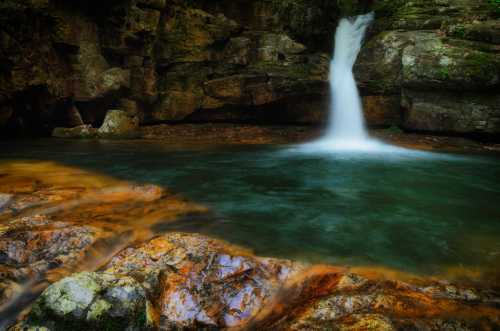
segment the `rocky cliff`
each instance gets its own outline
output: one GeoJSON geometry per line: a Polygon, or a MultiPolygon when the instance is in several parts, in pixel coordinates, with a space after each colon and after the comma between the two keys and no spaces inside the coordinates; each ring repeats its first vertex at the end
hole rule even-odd
{"type": "Polygon", "coordinates": [[[196,122],[321,123],[327,115],[328,91],[327,77],[334,30],[340,16],[375,9],[378,16],[356,69],[362,89],[369,125],[399,125],[407,129],[448,133],[497,135],[500,131],[499,108],[499,35],[498,2],[486,0],[412,1],[244,0],[232,1],[130,0],[94,1],[34,0],[4,0],[0,4],[0,125],[4,134],[49,134],[54,127],[75,127],[83,124],[100,127],[109,109],[121,109],[144,124],[185,121],[196,122]]]}
{"type": "Polygon", "coordinates": [[[435,132],[451,134],[492,136],[500,133],[500,1],[447,0],[441,1],[426,0],[410,1],[378,1],[375,6],[379,16],[360,56],[355,74],[363,91],[367,116],[372,123],[400,125],[407,130],[435,132]]]}

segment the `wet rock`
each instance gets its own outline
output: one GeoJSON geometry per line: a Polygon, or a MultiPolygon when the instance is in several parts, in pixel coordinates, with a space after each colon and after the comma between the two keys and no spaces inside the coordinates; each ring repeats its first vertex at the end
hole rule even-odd
{"type": "Polygon", "coordinates": [[[99,137],[104,138],[132,138],[137,137],[138,133],[139,122],[138,118],[134,115],[121,110],[109,110],[106,116],[102,125],[98,130],[99,137]]]}
{"type": "Polygon", "coordinates": [[[362,93],[367,96],[401,97],[400,117],[404,117],[404,126],[409,130],[457,134],[474,134],[478,137],[490,137],[498,134],[497,118],[498,108],[494,106],[496,92],[500,85],[498,52],[499,48],[497,37],[498,27],[495,7],[488,3],[468,0],[458,2],[445,0],[437,2],[431,5],[425,1],[398,2],[381,0],[375,3],[374,7],[378,16],[361,51],[354,71],[362,93]]]}
{"type": "Polygon", "coordinates": [[[142,330],[149,329],[154,323],[150,311],[151,304],[147,300],[145,291],[135,280],[129,277],[120,276],[103,273],[90,273],[86,272],[73,275],[51,285],[45,290],[35,303],[23,327],[33,328],[40,327],[45,327],[52,330],[61,330],[69,328],[76,330],[94,329],[99,330],[142,330]]]}
{"type": "MultiPolygon", "coordinates": [[[[457,297],[454,293],[450,293],[440,287],[439,294],[428,295],[431,291],[427,288],[396,281],[378,281],[363,279],[356,275],[347,277],[351,286],[338,286],[337,290],[333,290],[333,294],[320,299],[288,320],[283,319],[267,328],[277,330],[322,330],[332,328],[342,330],[427,330],[458,327],[459,330],[486,330],[497,327],[499,322],[494,304],[490,303],[487,296],[476,295],[474,303],[468,304],[463,302],[463,297],[457,297]]],[[[456,289],[456,292],[464,291],[456,289]]]]}
{"type": "Polygon", "coordinates": [[[60,166],[49,162],[25,163],[0,164],[0,187],[0,195],[8,201],[0,210],[0,304],[10,311],[8,318],[15,318],[17,312],[25,308],[25,305],[50,283],[56,281],[72,272],[83,270],[93,270],[133,241],[150,238],[153,234],[152,226],[159,223],[167,224],[188,213],[204,213],[206,209],[174,196],[159,187],[151,185],[136,185],[93,174],[79,169],[60,166]],[[142,221],[139,228],[136,223],[139,217],[142,221]]]}
{"type": "Polygon", "coordinates": [[[373,95],[382,94],[396,94],[400,92],[402,79],[401,73],[402,67],[402,53],[404,49],[411,42],[412,38],[410,32],[392,31],[387,31],[377,35],[371,39],[363,46],[354,69],[356,79],[363,94],[373,95]]]}
{"type": "Polygon", "coordinates": [[[442,92],[429,92],[431,91],[420,92],[409,90],[404,90],[402,105],[405,109],[403,117],[403,126],[408,129],[415,130],[449,133],[474,134],[472,133],[488,134],[493,135],[500,131],[500,99],[497,95],[464,93],[442,92]]]}
{"type": "Polygon", "coordinates": [[[66,113],[67,123],[69,127],[75,127],[79,126],[84,125],[81,115],[79,111],[75,105],[70,105],[66,111],[66,113]]]}
{"type": "Polygon", "coordinates": [[[0,212],[8,205],[12,198],[12,196],[13,195],[9,194],[0,193],[0,212]]]}
{"type": "Polygon", "coordinates": [[[98,130],[90,125],[81,125],[76,127],[68,128],[55,128],[52,133],[52,137],[63,138],[94,138],[97,136],[98,130]]]}
{"type": "Polygon", "coordinates": [[[375,96],[366,96],[362,97],[364,116],[365,114],[365,120],[368,126],[385,126],[398,125],[401,123],[400,100],[400,96],[385,96],[377,95],[375,96]]]}
{"type": "Polygon", "coordinates": [[[151,296],[157,296],[161,328],[165,330],[184,330],[201,328],[221,328],[241,325],[251,318],[272,299],[280,285],[295,275],[303,267],[288,261],[256,258],[236,247],[200,235],[173,233],[155,239],[137,247],[128,248],[113,258],[105,271],[109,273],[125,274],[138,279],[151,296]]]}
{"type": "Polygon", "coordinates": [[[412,88],[425,89],[438,88],[452,90],[465,90],[490,89],[500,85],[500,78],[499,74],[500,62],[496,55],[466,47],[460,47],[457,44],[453,45],[446,44],[434,34],[427,35],[423,33],[414,38],[415,44],[405,48],[402,55],[402,70],[403,86],[412,88]]]}

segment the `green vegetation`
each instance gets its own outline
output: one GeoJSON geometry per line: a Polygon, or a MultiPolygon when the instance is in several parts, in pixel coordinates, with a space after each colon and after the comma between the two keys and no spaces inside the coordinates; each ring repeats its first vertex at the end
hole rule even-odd
{"type": "Polygon", "coordinates": [[[466,33],[466,30],[464,26],[463,25],[459,25],[454,28],[453,35],[459,38],[464,38],[466,33]]]}
{"type": "Polygon", "coordinates": [[[500,0],[488,0],[488,3],[492,10],[494,14],[496,14],[497,17],[500,16],[500,0]]]}
{"type": "Polygon", "coordinates": [[[444,80],[445,80],[449,79],[450,75],[450,69],[447,67],[443,67],[439,69],[439,76],[444,80]]]}

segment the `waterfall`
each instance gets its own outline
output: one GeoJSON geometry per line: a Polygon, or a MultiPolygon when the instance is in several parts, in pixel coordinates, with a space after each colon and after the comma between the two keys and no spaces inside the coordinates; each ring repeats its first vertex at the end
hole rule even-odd
{"type": "Polygon", "coordinates": [[[330,107],[330,116],[326,134],[317,141],[307,145],[313,149],[334,150],[346,150],[379,151],[384,144],[370,137],[365,127],[361,100],[353,73],[353,67],[361,48],[366,30],[374,18],[374,12],[354,17],[341,19],[336,31],[334,54],[330,67],[330,84],[332,100],[330,107]]]}
{"type": "Polygon", "coordinates": [[[335,44],[334,55],[330,67],[330,85],[332,98],[332,102],[330,108],[330,116],[328,130],[324,139],[335,141],[353,142],[354,141],[361,142],[368,139],[368,135],[365,128],[361,101],[353,73],[353,67],[360,50],[363,39],[367,28],[373,20],[374,14],[370,13],[371,14],[361,15],[351,19],[344,18],[340,20],[335,37],[335,44]]]}

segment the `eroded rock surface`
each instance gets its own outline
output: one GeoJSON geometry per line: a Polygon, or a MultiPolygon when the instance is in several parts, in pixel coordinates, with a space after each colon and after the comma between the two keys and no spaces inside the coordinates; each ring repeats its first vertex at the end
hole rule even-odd
{"type": "Polygon", "coordinates": [[[323,330],[328,329],[351,330],[427,330],[451,328],[469,330],[492,330],[500,327],[500,316],[498,284],[453,282],[391,272],[376,273],[371,269],[339,267],[323,265],[314,266],[285,260],[257,257],[245,249],[198,234],[178,233],[160,233],[171,222],[200,213],[206,213],[206,208],[183,200],[158,187],[150,185],[137,185],[50,163],[18,162],[0,165],[0,301],[1,328],[13,325],[13,330],[195,330],[203,329],[250,330],[323,330]],[[31,300],[37,300],[31,309],[27,309],[31,300]]]}
{"type": "Polygon", "coordinates": [[[109,259],[115,253],[135,240],[145,239],[154,235],[153,226],[174,221],[184,215],[205,212],[205,208],[176,197],[164,189],[151,185],[137,185],[94,174],[82,170],[57,165],[49,162],[29,163],[18,162],[0,165],[0,190],[1,194],[0,217],[0,303],[4,309],[14,309],[19,302],[35,295],[49,283],[57,280],[72,272],[80,270],[92,270],[109,259]],[[137,223],[138,217],[142,220],[139,227],[137,223]]]}
{"type": "MultiPolygon", "coordinates": [[[[381,1],[374,3],[378,17],[360,54],[359,61],[355,68],[357,79],[366,98],[380,97],[399,98],[400,104],[395,103],[386,105],[388,109],[384,119],[387,124],[399,125],[408,130],[459,134],[468,135],[496,136],[500,130],[498,119],[500,115],[500,107],[497,99],[500,89],[500,45],[498,39],[498,15],[500,8],[497,3],[489,1],[441,1],[437,2],[421,1],[381,1]],[[395,112],[399,112],[400,116],[391,116],[395,112]]],[[[371,113],[377,113],[376,109],[366,108],[367,118],[372,117],[371,113]]]]}
{"type": "Polygon", "coordinates": [[[146,297],[144,290],[133,278],[103,273],[97,273],[83,272],[63,279],[53,284],[41,295],[31,311],[25,326],[34,329],[44,327],[51,330],[77,329],[114,330],[146,330],[152,326],[151,313],[151,304],[146,297]]]}
{"type": "MultiPolygon", "coordinates": [[[[309,266],[288,261],[255,257],[240,248],[196,234],[170,233],[128,248],[116,255],[101,273],[93,274],[86,273],[74,275],[50,286],[38,300],[28,318],[17,327],[33,327],[36,320],[43,321],[43,325],[56,330],[70,322],[78,329],[90,322],[100,330],[109,317],[116,317],[125,311],[132,316],[146,316],[140,320],[144,327],[163,330],[198,330],[202,329],[247,330],[429,330],[450,328],[462,330],[491,330],[500,327],[499,295],[493,290],[448,283],[417,277],[404,281],[374,277],[368,272],[363,276],[347,269],[328,266],[309,266]]],[[[129,328],[134,329],[136,319],[128,318],[129,328]]]]}

